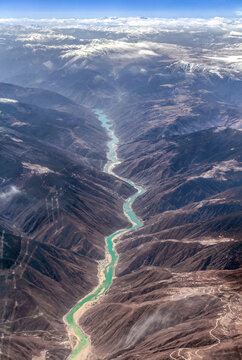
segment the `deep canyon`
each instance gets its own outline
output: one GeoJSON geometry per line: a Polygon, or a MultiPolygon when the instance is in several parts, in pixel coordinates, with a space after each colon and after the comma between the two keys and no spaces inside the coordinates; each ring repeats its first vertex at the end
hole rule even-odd
{"type": "Polygon", "coordinates": [[[20,24],[0,22],[0,188],[0,360],[55,360],[74,359],[89,360],[182,360],[240,360],[242,355],[241,292],[242,286],[242,128],[241,21],[230,19],[162,20],[109,18],[100,20],[45,21],[20,24]],[[90,304],[74,318],[72,310],[91,295],[90,304]],[[69,331],[70,322],[82,335],[69,331]],[[107,257],[107,239],[111,251],[107,257]]]}

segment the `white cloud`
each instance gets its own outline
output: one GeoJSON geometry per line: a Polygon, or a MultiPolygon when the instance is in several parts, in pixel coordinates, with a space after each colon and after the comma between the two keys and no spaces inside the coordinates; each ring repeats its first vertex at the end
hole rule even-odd
{"type": "MultiPolygon", "coordinates": [[[[129,17],[125,18],[121,17],[109,17],[109,18],[75,19],[77,18],[58,19],[54,18],[50,19],[32,19],[24,18],[20,19],[14,18],[0,18],[0,23],[5,24],[17,24],[30,25],[34,24],[39,25],[46,25],[52,27],[58,26],[59,27],[86,27],[90,28],[91,26],[96,28],[105,27],[110,29],[119,31],[132,30],[143,29],[143,31],[154,31],[154,29],[162,30],[183,28],[187,29],[206,28],[213,28],[218,27],[222,29],[231,28],[239,24],[241,25],[242,20],[234,17],[233,19],[217,17],[208,19],[196,18],[179,18],[175,19],[169,18],[151,18],[129,17]]],[[[239,10],[236,14],[240,16],[242,12],[239,10]]]]}
{"type": "Polygon", "coordinates": [[[11,186],[9,190],[5,192],[0,193],[0,199],[4,200],[12,198],[13,196],[21,192],[20,191],[16,186],[11,186]]]}
{"type": "Polygon", "coordinates": [[[231,37],[240,38],[242,37],[242,32],[240,31],[230,31],[229,35],[227,36],[231,37]]]}
{"type": "Polygon", "coordinates": [[[153,50],[145,49],[141,49],[143,50],[139,50],[138,53],[139,55],[144,56],[142,55],[147,56],[145,55],[150,56],[157,56],[157,52],[156,54],[153,50]]]}
{"type": "Polygon", "coordinates": [[[163,314],[161,315],[157,309],[153,314],[151,314],[145,319],[142,317],[132,326],[129,332],[126,336],[125,343],[123,343],[127,346],[135,345],[139,340],[145,337],[155,331],[161,330],[170,323],[171,319],[171,318],[170,314],[163,314]]]}
{"type": "Polygon", "coordinates": [[[223,62],[232,63],[241,63],[242,65],[242,55],[230,55],[228,56],[224,55],[226,56],[222,56],[218,57],[220,56],[208,57],[208,58],[212,60],[215,60],[223,62]]]}
{"type": "MultiPolygon", "coordinates": [[[[242,65],[241,48],[238,43],[242,33],[242,19],[236,18],[231,19],[218,17],[209,19],[191,18],[180,18],[176,19],[131,17],[125,18],[109,17],[111,18],[73,19],[0,19],[0,23],[5,24],[8,35],[22,42],[23,46],[34,52],[38,50],[48,53],[48,50],[55,50],[53,55],[63,60],[66,67],[79,67],[77,61],[94,56],[108,56],[114,59],[120,56],[127,61],[138,58],[146,58],[163,55],[168,56],[173,62],[173,66],[179,67],[191,77],[195,73],[200,72],[207,76],[207,74],[215,74],[221,78],[228,75],[237,79],[241,76],[242,65]],[[161,43],[153,41],[154,37],[147,35],[167,32],[182,33],[189,32],[194,39],[202,32],[218,35],[220,30],[220,41],[216,39],[212,50],[203,48],[203,52],[195,52],[192,47],[161,43]],[[77,35],[74,29],[93,30],[93,39],[80,39],[72,35],[77,35]],[[15,25],[23,23],[24,27],[6,27],[6,23],[15,25]],[[109,33],[109,37],[100,38],[104,33],[109,33]],[[68,34],[65,33],[64,29],[68,29],[68,34]],[[113,41],[112,36],[118,39],[113,41]],[[233,37],[233,42],[228,39],[233,37]],[[113,35],[118,32],[119,36],[113,35]]],[[[48,57],[43,60],[43,64],[48,70],[53,70],[55,61],[48,57]]]]}

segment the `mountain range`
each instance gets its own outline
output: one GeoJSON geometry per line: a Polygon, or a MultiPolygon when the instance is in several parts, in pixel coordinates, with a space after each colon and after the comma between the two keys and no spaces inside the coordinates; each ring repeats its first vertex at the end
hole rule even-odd
{"type": "Polygon", "coordinates": [[[241,48],[242,24],[240,19],[178,19],[106,18],[108,19],[24,21],[20,26],[14,20],[0,24],[0,140],[0,294],[1,360],[68,360],[72,350],[63,318],[75,304],[97,286],[99,262],[105,259],[105,236],[131,225],[123,212],[124,201],[136,191],[124,179],[129,179],[144,187],[145,193],[134,200],[133,209],[144,225],[113,240],[119,256],[112,284],[106,293],[82,315],[78,324],[90,338],[91,348],[86,360],[136,360],[146,358],[150,360],[174,359],[239,360],[242,354],[241,296],[242,232],[242,167],[241,48]],[[112,128],[118,139],[117,153],[120,162],[110,175],[103,171],[108,159],[108,135],[98,119],[95,109],[101,109],[112,123],[112,128]]]}

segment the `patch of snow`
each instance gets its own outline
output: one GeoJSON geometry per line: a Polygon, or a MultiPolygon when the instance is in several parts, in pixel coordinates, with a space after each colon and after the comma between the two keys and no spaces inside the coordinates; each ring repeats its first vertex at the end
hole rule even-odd
{"type": "Polygon", "coordinates": [[[237,172],[242,171],[242,167],[238,162],[237,160],[227,160],[229,161],[224,161],[217,164],[212,167],[213,168],[197,176],[189,177],[188,180],[191,180],[199,178],[203,178],[207,179],[212,178],[223,181],[225,181],[227,180],[226,175],[225,177],[226,172],[232,171],[237,172]]]}
{"type": "Polygon", "coordinates": [[[41,351],[39,356],[32,356],[32,360],[45,360],[46,359],[47,351],[48,350],[44,350],[42,351],[41,351]]]}
{"type": "Polygon", "coordinates": [[[14,99],[2,98],[0,98],[0,103],[18,103],[18,101],[14,99]]]}
{"type": "Polygon", "coordinates": [[[221,236],[220,235],[218,239],[213,238],[209,238],[199,239],[199,241],[197,241],[203,245],[214,245],[219,244],[225,242],[232,242],[235,240],[232,238],[226,238],[221,236]]]}
{"type": "MultiPolygon", "coordinates": [[[[206,246],[219,244],[225,242],[233,242],[235,241],[234,238],[226,238],[222,236],[217,237],[219,238],[208,238],[190,239],[183,239],[182,242],[187,243],[199,243],[206,246]]],[[[172,241],[174,241],[173,239],[172,241]]],[[[170,242],[170,239],[169,240],[170,242]]]]}
{"type": "Polygon", "coordinates": [[[17,39],[16,37],[16,41],[27,42],[38,42],[55,41],[72,40],[73,40],[76,38],[73,36],[61,34],[49,33],[50,34],[36,33],[28,33],[30,34],[25,35],[27,34],[20,35],[17,39]]]}
{"type": "Polygon", "coordinates": [[[171,88],[175,86],[174,84],[161,84],[160,87],[166,87],[171,88]]]}
{"type": "Polygon", "coordinates": [[[165,51],[166,52],[174,53],[175,50],[179,49],[181,50],[181,46],[170,44],[161,44],[149,41],[132,42],[121,40],[95,39],[86,44],[81,44],[77,47],[73,48],[62,53],[61,58],[64,59],[70,59],[67,64],[75,63],[76,60],[86,58],[92,56],[99,56],[108,55],[113,57],[122,55],[122,57],[130,58],[134,58],[155,56],[159,55],[165,51]]]}
{"type": "Polygon", "coordinates": [[[21,139],[13,137],[8,135],[9,138],[13,141],[18,143],[22,143],[23,141],[21,139]]]}
{"type": "Polygon", "coordinates": [[[222,127],[218,127],[212,131],[215,133],[218,133],[226,129],[226,127],[224,126],[220,126],[222,127]]]}
{"type": "Polygon", "coordinates": [[[30,163],[22,162],[23,167],[32,171],[30,172],[33,174],[37,174],[39,175],[49,173],[53,173],[55,172],[49,169],[49,168],[42,166],[38,164],[34,164],[30,163]]]}
{"type": "Polygon", "coordinates": [[[12,122],[11,126],[24,126],[29,125],[27,123],[18,121],[13,123],[12,122]]]}
{"type": "Polygon", "coordinates": [[[176,67],[181,69],[188,74],[192,74],[197,72],[204,73],[204,74],[209,73],[216,74],[218,77],[223,78],[223,75],[221,74],[221,70],[219,66],[210,64],[207,64],[203,62],[201,62],[201,59],[197,60],[197,62],[192,62],[188,59],[189,60],[181,60],[176,63],[176,67]]]}
{"type": "Polygon", "coordinates": [[[204,206],[214,204],[221,204],[226,202],[226,199],[224,198],[215,198],[213,199],[203,200],[195,204],[196,209],[198,209],[204,206]]]}
{"type": "Polygon", "coordinates": [[[52,70],[54,66],[54,63],[53,65],[52,61],[49,60],[43,63],[43,64],[47,69],[52,70]]]}

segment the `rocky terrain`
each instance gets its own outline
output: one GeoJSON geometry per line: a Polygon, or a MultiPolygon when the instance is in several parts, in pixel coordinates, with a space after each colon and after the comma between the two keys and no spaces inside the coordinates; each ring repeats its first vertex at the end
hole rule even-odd
{"type": "Polygon", "coordinates": [[[0,101],[1,117],[0,175],[1,179],[0,207],[1,259],[1,326],[2,330],[1,347],[2,359],[25,359],[38,354],[40,350],[47,349],[52,358],[59,359],[65,357],[70,351],[62,317],[77,300],[85,295],[97,283],[97,260],[104,259],[104,235],[129,224],[122,214],[123,199],[133,192],[132,188],[113,177],[103,173],[101,169],[106,160],[105,154],[106,136],[93,114],[54,93],[31,89],[27,89],[1,84],[0,88],[1,96],[11,96],[11,99],[2,97],[0,101]],[[32,93],[30,105],[21,101],[32,93]],[[38,97],[42,98],[41,102],[46,108],[35,105],[38,97]],[[67,111],[68,109],[79,110],[79,116],[67,111]],[[63,106],[64,112],[50,109],[63,106]]]}
{"type": "Polygon", "coordinates": [[[104,258],[104,236],[128,224],[122,210],[124,201],[134,190],[116,177],[105,174],[102,170],[106,162],[107,136],[92,110],[100,107],[113,122],[115,133],[119,139],[118,153],[120,161],[114,172],[143,186],[147,191],[135,201],[133,208],[145,225],[115,239],[119,257],[112,286],[105,295],[82,316],[79,324],[90,337],[91,345],[87,358],[93,360],[173,359],[240,360],[242,355],[241,283],[242,245],[242,179],[241,38],[242,21],[229,19],[156,21],[147,19],[104,19],[100,23],[95,19],[88,22],[25,24],[1,24],[0,65],[3,70],[0,76],[0,155],[0,186],[1,330],[1,360],[67,359],[71,351],[62,316],[97,284],[97,261],[104,258]]]}

